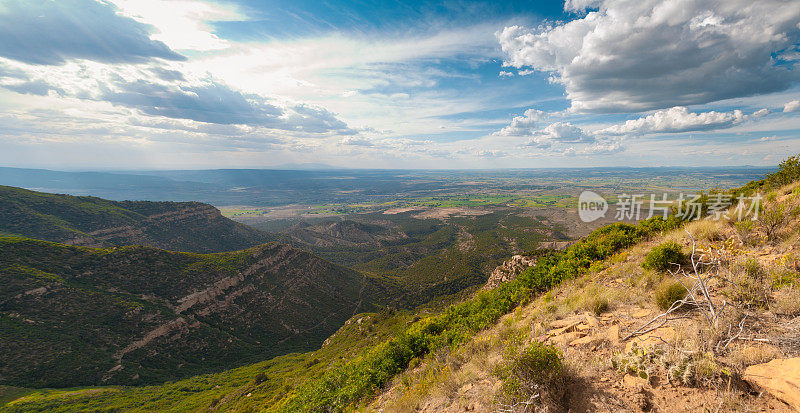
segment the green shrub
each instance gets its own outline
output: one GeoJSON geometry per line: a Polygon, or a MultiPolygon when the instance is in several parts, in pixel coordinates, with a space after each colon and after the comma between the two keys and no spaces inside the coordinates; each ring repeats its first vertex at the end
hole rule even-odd
{"type": "Polygon", "coordinates": [[[555,347],[538,343],[534,343],[500,368],[498,374],[503,381],[500,395],[503,403],[514,404],[523,401],[528,401],[535,394],[538,401],[546,403],[556,401],[560,398],[559,395],[563,393],[564,367],[562,363],[560,353],[555,347]]]}
{"type": "Polygon", "coordinates": [[[674,242],[667,242],[653,248],[646,256],[642,266],[646,269],[661,271],[666,271],[674,267],[674,263],[681,265],[687,262],[687,256],[683,252],[680,246],[674,242]]]}
{"type": "Polygon", "coordinates": [[[687,291],[681,283],[673,279],[668,279],[661,282],[656,288],[654,294],[655,302],[660,309],[665,310],[669,309],[676,301],[684,299],[687,295],[687,291]]]}
{"type": "Polygon", "coordinates": [[[677,228],[682,223],[681,218],[675,215],[669,215],[666,220],[660,217],[655,217],[645,220],[639,222],[639,227],[646,231],[651,233],[667,231],[677,228]]]}
{"type": "Polygon", "coordinates": [[[743,244],[748,245],[752,245],[755,240],[753,239],[755,238],[753,232],[755,226],[754,221],[747,219],[748,220],[737,221],[733,223],[739,236],[743,244]]]}
{"type": "Polygon", "coordinates": [[[779,164],[778,170],[767,177],[768,181],[776,187],[786,185],[800,179],[800,156],[796,155],[788,158],[779,164]]]}
{"type": "Polygon", "coordinates": [[[798,268],[800,265],[800,260],[792,256],[786,256],[784,259],[784,266],[781,267],[777,266],[773,266],[770,270],[768,274],[772,288],[776,290],[788,285],[794,285],[800,288],[800,272],[798,272],[798,268]]]}
{"type": "Polygon", "coordinates": [[[268,374],[265,372],[260,372],[255,375],[253,379],[253,383],[254,385],[258,385],[267,381],[269,378],[268,374]]]}
{"type": "Polygon", "coordinates": [[[779,164],[778,169],[774,172],[767,175],[764,179],[751,182],[739,189],[732,191],[732,195],[745,194],[751,194],[762,191],[765,189],[775,189],[794,182],[800,179],[800,155],[796,155],[787,158],[779,164]]]}
{"type": "Polygon", "coordinates": [[[778,232],[784,224],[786,217],[784,205],[776,204],[772,204],[768,207],[762,207],[758,217],[758,221],[766,236],[767,240],[775,240],[778,232]]]}

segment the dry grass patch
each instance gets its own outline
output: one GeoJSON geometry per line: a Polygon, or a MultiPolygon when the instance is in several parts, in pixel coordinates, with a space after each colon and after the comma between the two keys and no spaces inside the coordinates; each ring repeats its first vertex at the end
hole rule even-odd
{"type": "MultiPolygon", "coordinates": [[[[726,239],[726,225],[725,221],[719,220],[716,221],[708,219],[699,220],[693,221],[685,225],[685,231],[688,231],[694,238],[697,242],[705,242],[722,241],[726,239]]],[[[684,236],[677,234],[681,240],[684,240],[684,236]]]]}
{"type": "Polygon", "coordinates": [[[674,279],[665,279],[656,287],[653,295],[655,304],[662,310],[668,310],[676,301],[684,299],[687,295],[687,290],[682,283],[674,279]]]}
{"type": "Polygon", "coordinates": [[[771,281],[762,265],[754,258],[746,258],[742,257],[733,261],[723,276],[727,282],[726,282],[722,292],[735,302],[750,308],[767,308],[771,297],[771,281]]]}
{"type": "Polygon", "coordinates": [[[749,366],[766,362],[782,356],[781,352],[777,347],[766,344],[739,343],[732,347],[727,357],[731,366],[741,373],[749,366]]]}
{"type": "Polygon", "coordinates": [[[790,284],[784,286],[773,294],[773,300],[770,305],[770,310],[776,314],[790,316],[796,316],[800,315],[800,288],[794,285],[790,284]]]}
{"type": "Polygon", "coordinates": [[[577,292],[576,299],[575,310],[589,311],[597,315],[604,313],[613,309],[613,305],[616,301],[616,291],[597,285],[591,285],[577,292]]]}

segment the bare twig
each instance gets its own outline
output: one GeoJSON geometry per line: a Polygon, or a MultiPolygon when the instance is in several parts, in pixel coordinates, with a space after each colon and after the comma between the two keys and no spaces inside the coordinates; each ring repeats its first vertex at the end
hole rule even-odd
{"type": "MultiPolygon", "coordinates": [[[[670,320],[669,315],[674,312],[681,308],[684,304],[688,304],[689,302],[685,300],[678,300],[664,313],[660,314],[648,322],[643,325],[638,329],[628,334],[623,340],[624,341],[634,336],[649,333],[647,332],[653,331],[661,327],[665,324],[670,320]],[[647,328],[649,326],[661,319],[660,323],[653,327],[647,328]]],[[[684,317],[677,317],[672,319],[682,318],[686,318],[684,317]]]]}
{"type": "Polygon", "coordinates": [[[514,404],[507,405],[502,403],[500,403],[497,411],[501,413],[512,413],[516,412],[518,407],[523,407],[523,412],[527,411],[530,406],[534,404],[536,399],[540,397],[540,393],[535,393],[526,401],[520,401],[514,404]]]}
{"type": "MultiPolygon", "coordinates": [[[[660,328],[673,319],[690,318],[690,316],[677,316],[673,314],[680,309],[685,308],[697,310],[705,319],[710,327],[718,327],[720,316],[728,305],[727,301],[723,301],[720,305],[716,304],[711,295],[708,282],[711,278],[718,277],[721,259],[725,253],[725,247],[718,250],[699,251],[696,240],[690,232],[686,231],[692,247],[692,252],[690,257],[691,269],[687,272],[680,264],[672,263],[676,268],[667,272],[686,290],[687,295],[684,299],[675,301],[666,312],[658,315],[624,337],[623,342],[633,337],[651,332],[660,328]],[[688,283],[684,281],[689,279],[694,282],[688,283]]],[[[725,339],[717,343],[717,349],[726,349],[735,338],[732,338],[733,324],[728,329],[725,339]]],[[[744,320],[743,320],[735,337],[740,337],[744,328],[744,320]]]]}
{"type": "MultiPolygon", "coordinates": [[[[723,351],[726,350],[731,343],[732,342],[740,337],[743,331],[744,325],[747,318],[746,314],[742,319],[739,324],[739,330],[736,335],[730,337],[730,333],[733,325],[729,326],[728,334],[729,338],[723,342],[725,343],[722,349],[723,351]]],[[[716,351],[719,352],[721,348],[719,348],[723,341],[719,341],[716,347],[716,351]]]]}

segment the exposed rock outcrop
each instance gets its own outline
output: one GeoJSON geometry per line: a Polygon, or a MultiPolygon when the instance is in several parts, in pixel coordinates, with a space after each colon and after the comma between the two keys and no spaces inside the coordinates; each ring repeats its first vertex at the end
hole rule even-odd
{"type": "Polygon", "coordinates": [[[513,280],[526,269],[536,264],[536,259],[534,258],[522,255],[515,255],[493,270],[483,289],[491,289],[496,287],[503,283],[513,280]]]}
{"type": "MultiPolygon", "coordinates": [[[[526,269],[536,264],[536,257],[524,255],[515,255],[499,266],[495,268],[483,288],[484,289],[492,289],[503,283],[513,280],[526,269]]],[[[564,249],[570,245],[572,241],[550,241],[540,243],[538,247],[538,251],[545,250],[555,250],[559,251],[564,249]]]]}
{"type": "Polygon", "coordinates": [[[754,385],[765,390],[777,398],[792,406],[795,410],[800,411],[800,358],[793,358],[789,359],[776,359],[767,363],[750,366],[745,370],[744,379],[754,385]]]}

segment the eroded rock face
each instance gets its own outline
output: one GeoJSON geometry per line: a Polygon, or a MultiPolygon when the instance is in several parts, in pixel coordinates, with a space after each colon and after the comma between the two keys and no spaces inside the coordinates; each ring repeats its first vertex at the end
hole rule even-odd
{"type": "Polygon", "coordinates": [[[376,246],[408,238],[406,234],[389,221],[377,221],[368,223],[348,220],[338,222],[317,224],[318,225],[298,224],[286,230],[286,235],[290,238],[292,243],[301,245],[305,244],[317,247],[333,247],[338,246],[359,247],[376,246]]]}
{"type": "Polygon", "coordinates": [[[64,239],[52,240],[70,245],[94,247],[103,247],[119,245],[144,245],[173,250],[196,252],[216,252],[246,248],[267,241],[266,235],[223,217],[218,209],[210,205],[196,202],[172,203],[173,207],[167,211],[148,215],[143,219],[132,222],[128,225],[105,227],[64,239]]]}
{"type": "Polygon", "coordinates": [[[534,258],[521,255],[514,255],[500,266],[496,267],[487,281],[483,289],[491,289],[496,287],[503,283],[514,280],[516,277],[526,269],[536,264],[536,259],[534,258]]]}
{"type": "Polygon", "coordinates": [[[745,372],[744,379],[754,385],[765,390],[777,398],[788,404],[797,411],[800,411],[800,357],[788,359],[776,359],[769,362],[748,367],[745,372]]]}

